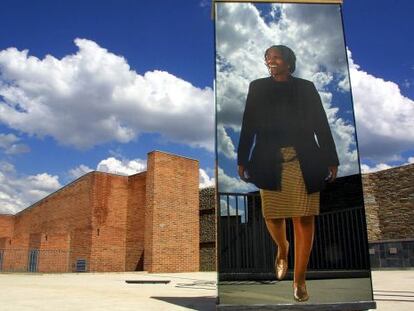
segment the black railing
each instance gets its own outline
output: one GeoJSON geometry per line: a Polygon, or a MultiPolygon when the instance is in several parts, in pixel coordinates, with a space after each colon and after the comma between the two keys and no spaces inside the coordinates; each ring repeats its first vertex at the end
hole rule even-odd
{"type": "MultiPolygon", "coordinates": [[[[276,247],[268,232],[261,213],[260,195],[256,193],[243,194],[239,193],[219,193],[220,208],[221,214],[218,220],[219,238],[219,271],[221,280],[240,279],[274,279],[274,260],[276,247]]],[[[321,214],[315,218],[315,238],[308,269],[316,277],[320,277],[321,273],[325,276],[334,277],[339,275],[358,276],[366,276],[370,268],[367,243],[367,237],[364,208],[360,205],[331,211],[322,210],[321,214]]],[[[289,267],[293,266],[294,255],[293,226],[288,218],[287,223],[287,236],[291,246],[289,254],[289,267]]]]}

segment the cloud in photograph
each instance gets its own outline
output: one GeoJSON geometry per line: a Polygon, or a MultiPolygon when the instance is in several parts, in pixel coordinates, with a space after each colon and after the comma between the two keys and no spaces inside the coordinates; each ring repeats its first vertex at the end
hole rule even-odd
{"type": "Polygon", "coordinates": [[[20,139],[20,138],[15,135],[10,133],[6,134],[0,133],[0,148],[4,153],[8,155],[12,155],[30,152],[30,148],[25,144],[19,143],[20,139]]]}
{"type": "Polygon", "coordinates": [[[132,70],[124,57],[114,54],[90,40],[78,39],[74,41],[78,49],[76,53],[64,56],[61,60],[49,54],[42,59],[30,55],[28,50],[19,50],[12,47],[0,51],[0,122],[15,130],[39,137],[50,136],[63,145],[68,145],[80,149],[85,149],[110,141],[128,143],[143,133],[159,133],[166,140],[203,148],[212,151],[214,147],[214,114],[213,93],[211,87],[199,88],[184,80],[165,71],[157,70],[147,72],[142,75],[132,70]]]}
{"type": "Polygon", "coordinates": [[[236,159],[237,155],[235,151],[235,147],[232,140],[228,135],[223,125],[218,125],[217,128],[217,151],[222,154],[229,159],[236,159]]]}
{"type": "Polygon", "coordinates": [[[0,214],[14,214],[43,198],[62,187],[58,176],[45,173],[41,173],[34,175],[21,175],[17,173],[14,166],[10,163],[2,161],[4,162],[0,162],[0,214]]]}
{"type": "Polygon", "coordinates": [[[220,167],[218,169],[218,187],[219,187],[218,191],[221,192],[234,192],[241,193],[253,191],[257,191],[258,190],[253,184],[244,182],[238,177],[233,177],[226,174],[224,170],[220,167]]]}
{"type": "MultiPolygon", "coordinates": [[[[227,201],[224,199],[220,199],[220,216],[232,216],[236,215],[236,211],[235,207],[231,204],[227,204],[227,201]]],[[[238,216],[239,214],[239,213],[237,214],[238,216]]]]}
{"type": "MultiPolygon", "coordinates": [[[[246,221],[246,212],[247,206],[244,204],[248,202],[246,201],[244,196],[221,196],[220,201],[220,216],[227,216],[238,217],[239,221],[243,223],[246,221]]],[[[222,218],[223,221],[232,221],[228,218],[222,218]]]]}
{"type": "Polygon", "coordinates": [[[217,95],[218,144],[220,153],[228,158],[234,158],[234,143],[226,134],[225,129],[230,128],[237,133],[240,128],[249,82],[258,78],[268,76],[267,70],[264,64],[264,52],[270,45],[281,44],[291,47],[295,51],[297,58],[297,70],[293,75],[313,81],[318,90],[329,121],[336,144],[340,161],[339,175],[343,176],[357,173],[359,171],[357,158],[354,123],[351,114],[347,120],[340,116],[339,107],[348,110],[352,109],[351,102],[344,103],[338,101],[334,95],[341,87],[341,92],[349,92],[347,68],[344,42],[341,29],[333,26],[341,27],[341,18],[338,6],[313,5],[275,4],[267,6],[269,10],[265,11],[263,6],[256,7],[252,4],[244,3],[227,3],[218,5],[216,29],[217,51],[217,64],[218,68],[216,85],[217,95]]]}

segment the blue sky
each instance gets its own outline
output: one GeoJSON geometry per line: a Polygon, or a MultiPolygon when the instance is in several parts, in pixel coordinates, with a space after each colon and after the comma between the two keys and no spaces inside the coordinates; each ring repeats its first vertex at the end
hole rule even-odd
{"type": "Polygon", "coordinates": [[[381,1],[369,0],[367,1],[345,1],[343,6],[345,33],[348,47],[352,53],[352,61],[360,66],[357,71],[351,67],[351,80],[356,110],[357,133],[363,167],[367,171],[375,170],[412,163],[414,152],[414,75],[414,42],[409,34],[414,25],[411,13],[414,8],[414,2],[407,0],[381,1]]]}
{"type": "MultiPolygon", "coordinates": [[[[213,121],[214,107],[212,90],[214,67],[211,12],[209,7],[195,1],[178,1],[146,2],[122,1],[3,1],[0,16],[0,66],[2,89],[0,96],[0,105],[4,108],[12,103],[12,109],[0,111],[0,156],[2,184],[0,188],[0,211],[15,212],[53,191],[90,169],[97,169],[128,174],[145,168],[146,152],[157,149],[198,159],[203,172],[213,177],[214,159],[214,125],[213,121]],[[13,99],[7,86],[15,86],[13,93],[23,91],[28,101],[21,106],[29,113],[25,116],[17,114],[19,99],[13,99]],[[103,60],[96,60],[96,67],[87,71],[88,62],[76,59],[91,57],[90,64],[98,53],[103,60]],[[43,111],[36,114],[37,105],[36,100],[43,101],[43,111]],[[60,84],[64,84],[70,94],[56,91],[60,84]],[[118,99],[107,99],[114,94],[116,88],[121,89],[118,99]],[[35,57],[36,68],[30,68],[30,57],[35,57]],[[117,134],[111,135],[111,127],[121,127],[117,134]],[[127,95],[138,83],[137,94],[127,95]],[[44,60],[48,54],[54,59],[50,64],[44,60]],[[11,67],[14,61],[18,62],[22,69],[11,67]],[[96,81],[106,75],[120,78],[106,77],[102,83],[96,81]],[[131,99],[134,95],[148,102],[131,99]],[[116,120],[108,120],[105,114],[112,116],[116,120]],[[168,111],[170,99],[175,102],[168,111]],[[28,50],[27,55],[22,55],[22,50],[28,50]],[[164,106],[166,113],[158,112],[164,106]],[[126,64],[129,68],[119,69],[126,64]],[[90,121],[91,126],[83,126],[90,121]]],[[[201,182],[211,183],[211,178],[204,176],[201,182]]]]}
{"type": "Polygon", "coordinates": [[[414,46],[414,42],[408,34],[413,27],[412,12],[414,5],[411,0],[396,0],[392,1],[382,0],[377,1],[373,0],[357,1],[350,0],[345,0],[343,8],[347,45],[351,48],[355,61],[368,72],[373,75],[399,84],[403,95],[414,98],[414,88],[403,86],[406,80],[412,85],[414,81],[414,61],[413,56],[414,46]]]}
{"type": "MultiPolygon", "coordinates": [[[[126,174],[145,169],[146,152],[158,149],[199,159],[203,184],[212,183],[214,163],[213,140],[213,79],[214,75],[213,24],[211,20],[209,2],[192,0],[144,2],[134,1],[3,1],[0,13],[0,212],[15,212],[25,207],[91,169],[98,169],[126,174]]],[[[414,95],[414,75],[413,44],[406,37],[414,23],[408,15],[414,7],[410,0],[394,1],[348,1],[344,5],[344,19],[348,49],[352,52],[359,102],[372,103],[360,94],[372,84],[386,92],[373,102],[383,111],[386,99],[398,97],[393,115],[388,118],[381,116],[379,125],[374,124],[372,112],[362,109],[361,122],[357,122],[358,136],[364,139],[361,155],[367,171],[406,163],[413,155],[414,128],[408,126],[414,95]],[[393,130],[397,136],[394,140],[386,130],[391,121],[401,121],[408,134],[393,130]],[[381,86],[394,83],[401,92],[381,86]]]]}

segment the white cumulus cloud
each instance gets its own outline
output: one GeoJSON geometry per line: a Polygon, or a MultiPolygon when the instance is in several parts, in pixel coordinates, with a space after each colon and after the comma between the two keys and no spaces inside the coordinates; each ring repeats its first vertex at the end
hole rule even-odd
{"type": "Polygon", "coordinates": [[[370,165],[365,164],[361,164],[361,172],[364,173],[370,173],[379,171],[388,169],[394,167],[384,163],[380,163],[372,167],[368,166],[370,165]]]}
{"type": "Polygon", "coordinates": [[[69,176],[74,179],[76,179],[92,171],[93,171],[93,169],[83,164],[82,164],[77,167],[69,170],[69,176]]]}
{"type": "MultiPolygon", "coordinates": [[[[384,170],[389,169],[395,167],[395,165],[390,165],[386,163],[379,163],[373,166],[369,166],[368,164],[361,164],[361,172],[364,173],[370,173],[384,170]]],[[[414,164],[414,157],[408,157],[406,161],[400,165],[398,166],[409,165],[414,164]]]]}
{"type": "Polygon", "coordinates": [[[41,173],[34,175],[21,175],[17,173],[13,165],[7,162],[0,162],[0,213],[14,214],[29,206],[34,203],[62,187],[57,176],[46,173],[41,173]]]}
{"type": "Polygon", "coordinates": [[[0,133],[0,149],[3,149],[5,154],[11,155],[30,152],[30,148],[26,145],[24,144],[18,143],[21,139],[15,135],[10,133],[6,134],[0,133]]]}
{"type": "Polygon", "coordinates": [[[402,95],[399,86],[395,83],[375,76],[363,70],[359,65],[354,62],[351,52],[348,51],[350,63],[350,71],[355,110],[356,121],[358,137],[358,143],[362,157],[379,163],[382,162],[401,160],[401,153],[408,149],[412,149],[414,145],[414,101],[411,99],[402,95]]]}
{"type": "Polygon", "coordinates": [[[209,176],[206,170],[200,168],[199,171],[199,187],[202,188],[210,187],[215,186],[215,178],[209,176]]]}
{"type": "MultiPolygon", "coordinates": [[[[138,159],[132,159],[132,160],[123,158],[109,157],[109,158],[102,160],[98,163],[96,167],[96,171],[104,172],[127,176],[142,172],[147,169],[147,164],[146,160],[138,159]]],[[[214,177],[210,177],[206,170],[199,168],[199,187],[201,188],[210,187],[215,185],[215,181],[214,177]]],[[[94,170],[86,165],[82,164],[79,166],[69,170],[69,176],[74,179],[78,178],[91,171],[94,170]]]]}
{"type": "Polygon", "coordinates": [[[129,160],[127,159],[119,159],[112,157],[103,160],[98,163],[97,167],[97,171],[118,174],[122,175],[126,175],[126,176],[135,174],[146,170],[147,164],[146,160],[138,159],[129,160]]]}
{"type": "Polygon", "coordinates": [[[147,72],[142,75],[132,70],[124,57],[114,54],[90,40],[77,38],[75,43],[79,50],[75,53],[58,59],[49,54],[42,59],[30,55],[28,50],[20,51],[13,47],[0,51],[0,122],[16,130],[40,137],[51,136],[62,144],[84,149],[110,141],[115,141],[123,143],[129,142],[143,133],[158,133],[168,140],[206,149],[212,151],[214,147],[214,114],[213,93],[211,88],[199,88],[167,72],[158,70],[147,72]]]}
{"type": "Polygon", "coordinates": [[[231,139],[228,135],[225,128],[224,129],[223,125],[218,125],[217,128],[217,144],[218,152],[230,159],[236,159],[237,155],[235,151],[235,147],[231,139]]]}
{"type": "Polygon", "coordinates": [[[226,174],[224,170],[220,167],[218,169],[218,191],[221,192],[234,192],[241,193],[253,191],[257,191],[258,190],[253,184],[244,182],[240,178],[236,177],[232,177],[226,174]]]}
{"type": "MultiPolygon", "coordinates": [[[[98,171],[115,174],[129,176],[146,170],[147,164],[146,160],[138,159],[140,158],[130,160],[123,158],[119,159],[115,157],[109,157],[102,160],[96,165],[96,171],[98,171]]],[[[80,177],[89,172],[95,170],[86,165],[82,164],[78,166],[69,170],[69,176],[75,179],[80,177]]]]}

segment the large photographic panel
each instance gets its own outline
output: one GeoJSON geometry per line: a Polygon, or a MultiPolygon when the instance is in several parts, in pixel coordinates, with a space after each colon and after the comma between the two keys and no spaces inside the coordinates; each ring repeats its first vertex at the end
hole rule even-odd
{"type": "Polygon", "coordinates": [[[355,309],[372,304],[372,293],[365,218],[352,100],[342,25],[341,8],[339,4],[252,3],[218,2],[215,6],[217,153],[218,199],[220,210],[218,217],[218,256],[219,282],[218,289],[220,305],[248,305],[325,304],[354,305],[355,309]]]}

